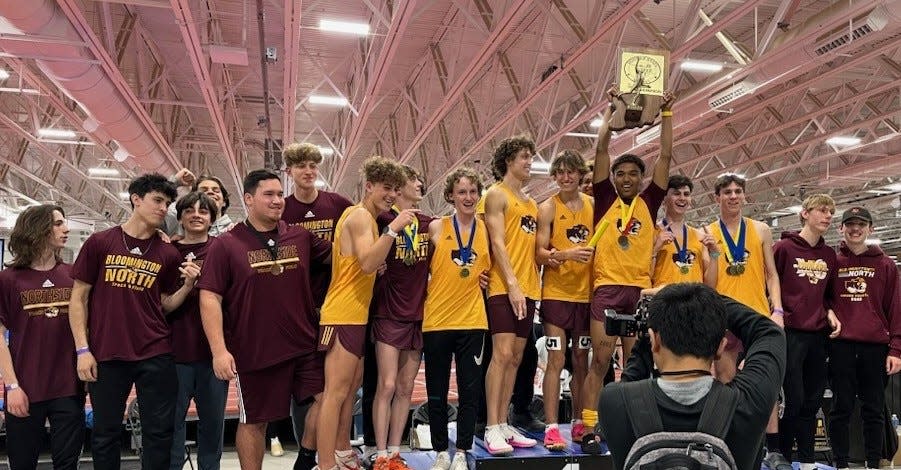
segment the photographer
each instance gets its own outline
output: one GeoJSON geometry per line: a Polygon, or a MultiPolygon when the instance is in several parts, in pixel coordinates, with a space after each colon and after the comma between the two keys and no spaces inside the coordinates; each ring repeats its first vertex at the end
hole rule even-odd
{"type": "MultiPolygon", "coordinates": [[[[691,432],[696,430],[709,393],[715,388],[728,388],[735,397],[734,414],[726,421],[731,423],[723,439],[734,457],[737,468],[744,470],[760,469],[763,434],[769,414],[776,400],[785,370],[785,340],[782,331],[776,324],[743,305],[720,295],[702,284],[673,284],[662,289],[650,302],[648,319],[649,337],[640,341],[623,374],[623,381],[643,379],[654,381],[653,394],[664,430],[668,432],[691,432]],[[710,376],[711,364],[722,352],[726,344],[725,331],[726,327],[746,345],[747,351],[744,367],[728,385],[722,385],[710,376]],[[661,378],[651,379],[651,364],[655,364],[661,378]]],[[[638,437],[633,429],[628,412],[630,399],[626,399],[624,392],[632,384],[618,383],[609,386],[600,399],[601,425],[614,461],[614,469],[622,469],[630,449],[638,437]]]]}

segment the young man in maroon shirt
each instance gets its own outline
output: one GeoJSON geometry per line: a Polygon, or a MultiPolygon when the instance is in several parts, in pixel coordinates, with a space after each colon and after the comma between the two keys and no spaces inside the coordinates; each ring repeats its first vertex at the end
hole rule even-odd
{"type": "MultiPolygon", "coordinates": [[[[428,226],[433,218],[416,212],[416,220],[400,233],[385,259],[386,269],[376,279],[371,310],[371,339],[375,344],[378,379],[373,405],[373,420],[377,453],[374,469],[387,468],[389,458],[395,461],[391,470],[401,470],[407,468],[399,457],[399,447],[406,426],[414,381],[419,369],[422,347],[422,323],[429,268],[429,243],[428,226]]],[[[415,169],[404,164],[405,185],[400,187],[394,206],[377,217],[380,232],[393,221],[401,210],[416,209],[422,198],[422,183],[415,169]]]]}
{"type": "Polygon", "coordinates": [[[171,312],[181,304],[193,288],[200,269],[192,261],[183,261],[175,248],[161,239],[157,232],[164,219],[168,205],[175,196],[175,186],[160,174],[147,174],[132,180],[128,190],[134,212],[124,224],[92,235],[84,244],[73,266],[74,283],[69,306],[69,319],[76,349],[78,377],[88,382],[94,415],[92,450],[94,469],[118,469],[120,464],[119,441],[127,397],[132,385],[136,386],[142,424],[142,464],[145,468],[166,469],[170,464],[177,379],[170,341],[170,331],[164,312],[171,312]],[[179,275],[184,277],[184,285],[178,289],[179,275]]]}
{"type": "MultiPolygon", "coordinates": [[[[285,147],[282,154],[288,176],[292,178],[294,185],[294,192],[285,198],[285,208],[281,219],[290,225],[300,225],[327,242],[332,243],[335,225],[345,209],[353,205],[351,201],[337,193],[317,189],[319,177],[318,165],[324,160],[318,147],[309,143],[294,143],[285,147]]],[[[301,445],[296,466],[296,470],[311,468],[315,465],[315,448],[316,436],[303,428],[309,407],[292,402],[291,414],[296,439],[300,442],[302,435],[307,437],[301,445]]],[[[311,273],[310,278],[314,307],[320,310],[331,280],[331,269],[323,269],[311,273]]]]}
{"type": "Polygon", "coordinates": [[[14,469],[36,468],[45,430],[45,421],[50,421],[51,451],[54,469],[76,470],[84,439],[84,399],[83,386],[78,380],[75,365],[74,346],[68,324],[68,303],[72,285],[70,266],[62,262],[59,253],[67,239],[68,229],[62,207],[47,204],[28,208],[20,214],[9,238],[9,249],[14,258],[0,274],[0,373],[5,380],[6,440],[10,466],[14,469]],[[5,331],[10,332],[9,347],[3,337],[5,331]]]}
{"type": "MultiPolygon", "coordinates": [[[[185,419],[191,399],[195,402],[198,419],[197,436],[197,454],[198,468],[206,470],[217,470],[221,459],[224,425],[224,410],[227,396],[228,382],[217,378],[214,373],[209,345],[204,334],[200,314],[198,289],[194,289],[182,305],[168,316],[172,335],[172,344],[178,378],[178,391],[174,422],[175,426],[170,470],[178,470],[183,467],[185,459],[185,419]]],[[[219,210],[215,201],[201,192],[191,192],[179,199],[175,205],[177,216],[185,236],[173,244],[185,261],[192,261],[202,268],[207,252],[216,239],[208,234],[219,210]]]]}
{"type": "MultiPolygon", "coordinates": [[[[247,219],[219,238],[209,251],[204,267],[204,276],[198,284],[203,325],[211,349],[215,374],[222,380],[237,378],[240,417],[236,437],[240,466],[246,470],[261,469],[265,447],[266,424],[289,416],[291,398],[300,403],[316,400],[323,389],[323,357],[316,352],[318,320],[313,306],[309,272],[330,263],[331,245],[302,227],[291,227],[281,219],[284,206],[283,189],[278,175],[268,170],[254,170],[243,181],[244,201],[248,211],[247,219]]],[[[305,430],[313,433],[319,405],[313,404],[307,416],[305,430]]]]}
{"type": "Polygon", "coordinates": [[[779,424],[780,449],[783,456],[791,462],[793,445],[796,440],[801,470],[813,470],[815,465],[814,444],[816,428],[816,413],[820,408],[826,384],[826,350],[827,336],[838,337],[841,327],[835,315],[827,306],[830,291],[829,286],[835,274],[836,262],[835,251],[825,243],[823,236],[829,229],[835,209],[834,199],[825,194],[817,194],[804,199],[800,216],[802,228],[799,232],[783,232],[781,239],[774,244],[773,250],[776,269],[780,280],[784,325],[787,347],[787,366],[783,384],[785,399],[785,410],[779,424]]]}
{"type": "Polygon", "coordinates": [[[853,207],[843,212],[841,229],[843,240],[838,249],[836,275],[831,285],[833,309],[842,325],[841,335],[829,343],[829,375],[833,398],[833,407],[830,413],[829,435],[837,469],[848,468],[849,448],[849,420],[853,410],[856,398],[860,397],[866,464],[867,468],[879,468],[884,436],[884,391],[888,376],[901,371],[901,293],[897,268],[878,246],[866,244],[867,237],[873,232],[873,220],[869,211],[862,207],[853,207]]]}

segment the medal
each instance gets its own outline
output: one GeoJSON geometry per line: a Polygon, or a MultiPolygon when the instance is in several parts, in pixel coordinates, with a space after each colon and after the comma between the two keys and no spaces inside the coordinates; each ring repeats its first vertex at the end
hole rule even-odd
{"type": "Polygon", "coordinates": [[[737,275],[739,275],[744,274],[745,270],[745,266],[741,264],[735,266],[737,275]]]}
{"type": "Polygon", "coordinates": [[[284,271],[284,267],[276,262],[273,262],[273,263],[270,270],[271,274],[276,275],[276,276],[282,274],[284,271]]]}
{"type": "Polygon", "coordinates": [[[469,276],[470,272],[468,268],[471,264],[470,262],[472,255],[472,246],[475,236],[477,221],[472,219],[469,239],[467,245],[463,245],[462,239],[460,233],[459,224],[455,213],[452,217],[452,222],[454,227],[455,235],[459,250],[460,260],[462,264],[462,268],[459,275],[463,278],[467,278],[469,276]]]}
{"type": "Polygon", "coordinates": [[[688,231],[684,221],[682,227],[682,239],[681,246],[675,234],[666,219],[663,219],[663,224],[670,233],[673,234],[673,240],[677,253],[677,260],[681,263],[680,270],[681,274],[688,274],[690,266],[687,247],[688,243],[688,231]]]}
{"type": "Polygon", "coordinates": [[[720,219],[718,225],[714,225],[714,229],[720,230],[720,236],[727,248],[725,253],[727,264],[727,274],[734,276],[742,275],[745,271],[744,265],[746,253],[745,247],[746,233],[746,225],[743,217],[740,221],[738,237],[736,241],[729,232],[724,222],[720,219]]]}
{"type": "Polygon", "coordinates": [[[681,274],[686,275],[688,274],[690,270],[689,266],[685,265],[681,265],[683,266],[680,266],[680,272],[681,274]]]}
{"type": "Polygon", "coordinates": [[[735,276],[736,274],[735,266],[733,265],[728,265],[726,269],[726,273],[731,276],[735,276]]]}
{"type": "Polygon", "coordinates": [[[623,250],[628,250],[630,246],[630,243],[627,236],[623,235],[620,235],[617,240],[619,247],[623,250]]]}
{"type": "Polygon", "coordinates": [[[634,197],[627,208],[627,206],[623,200],[619,198],[621,216],[620,219],[620,225],[621,229],[619,231],[620,235],[617,240],[619,247],[623,250],[629,250],[630,244],[627,235],[631,230],[634,224],[632,216],[639,197],[634,197]]]}
{"type": "Polygon", "coordinates": [[[49,318],[53,318],[58,316],[59,312],[59,308],[55,306],[52,306],[45,309],[44,315],[49,318]]]}
{"type": "MultiPolygon", "coordinates": [[[[419,245],[419,223],[418,218],[414,216],[412,223],[409,225],[404,227],[402,233],[402,237],[404,241],[404,253],[402,261],[407,266],[413,266],[417,261],[415,253],[419,245]]],[[[392,206],[392,212],[398,214],[402,211],[396,206],[392,206]]]]}
{"type": "Polygon", "coordinates": [[[412,251],[408,250],[405,250],[405,253],[403,257],[403,263],[407,266],[412,266],[416,263],[416,259],[415,256],[412,251]]]}
{"type": "Polygon", "coordinates": [[[470,271],[468,268],[464,267],[460,270],[460,274],[461,278],[465,278],[469,277],[470,273],[470,271]]]}

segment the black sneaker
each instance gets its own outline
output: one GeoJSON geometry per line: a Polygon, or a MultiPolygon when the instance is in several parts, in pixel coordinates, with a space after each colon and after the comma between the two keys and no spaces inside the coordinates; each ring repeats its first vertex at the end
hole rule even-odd
{"type": "Polygon", "coordinates": [[[519,413],[511,412],[508,417],[510,425],[516,427],[532,432],[543,432],[546,426],[545,423],[537,419],[530,413],[519,413]]]}
{"type": "Polygon", "coordinates": [[[785,458],[780,452],[767,452],[763,460],[763,465],[770,470],[792,470],[793,468],[792,463],[785,458]]]}

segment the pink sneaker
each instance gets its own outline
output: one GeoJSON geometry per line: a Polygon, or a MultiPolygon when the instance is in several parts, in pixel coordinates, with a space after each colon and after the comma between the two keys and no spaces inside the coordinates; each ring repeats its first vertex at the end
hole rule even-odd
{"type": "Polygon", "coordinates": [[[571,437],[573,442],[581,442],[582,438],[585,433],[585,425],[581,422],[573,423],[571,429],[571,437]]]}
{"type": "Polygon", "coordinates": [[[507,424],[502,424],[502,430],[503,434],[508,444],[515,448],[529,448],[533,447],[537,444],[536,440],[527,437],[523,435],[515,428],[507,424]]]}
{"type": "Polygon", "coordinates": [[[566,445],[566,441],[563,440],[560,434],[558,427],[554,426],[555,427],[550,428],[545,431],[544,445],[548,450],[555,451],[561,451],[565,449],[566,445]]]}

